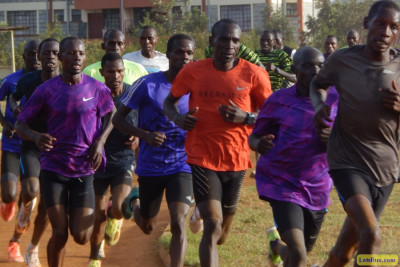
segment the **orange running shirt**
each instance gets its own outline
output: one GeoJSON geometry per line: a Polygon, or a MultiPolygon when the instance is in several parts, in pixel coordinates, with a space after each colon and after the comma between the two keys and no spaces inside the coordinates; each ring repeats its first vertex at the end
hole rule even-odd
{"type": "Polygon", "coordinates": [[[254,112],[262,106],[267,98],[272,92],[268,73],[263,69],[253,64],[241,59],[233,69],[225,72],[216,70],[210,58],[188,64],[180,71],[171,88],[171,92],[174,97],[180,97],[190,92],[189,105],[189,110],[199,106],[199,111],[193,115],[198,119],[193,131],[188,131],[185,146],[189,158],[186,162],[217,171],[236,171],[245,170],[252,166],[250,161],[249,152],[248,137],[251,132],[252,126],[228,122],[224,121],[218,110],[220,105],[230,105],[229,100],[233,101],[244,111],[254,112]]]}

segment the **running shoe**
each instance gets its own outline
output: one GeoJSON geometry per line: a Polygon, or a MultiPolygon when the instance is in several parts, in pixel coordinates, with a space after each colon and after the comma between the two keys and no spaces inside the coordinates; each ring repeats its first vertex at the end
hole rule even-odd
{"type": "Polygon", "coordinates": [[[14,242],[10,242],[8,248],[8,261],[11,262],[24,262],[24,258],[21,255],[20,250],[20,246],[18,242],[12,241],[14,242]]]}
{"type": "Polygon", "coordinates": [[[130,193],[124,200],[122,204],[122,213],[125,219],[132,219],[133,217],[133,213],[132,202],[137,199],[139,198],[139,188],[140,187],[136,186],[134,187],[133,187],[130,193]]]}
{"type": "Polygon", "coordinates": [[[119,241],[121,230],[122,224],[122,220],[120,220],[108,217],[105,229],[105,233],[104,238],[108,245],[113,246],[119,241]]]}
{"type": "Polygon", "coordinates": [[[28,266],[29,267],[40,267],[41,265],[39,260],[38,251],[39,250],[33,250],[29,251],[26,251],[24,255],[24,258],[25,262],[28,266]]]}
{"type": "Polygon", "coordinates": [[[281,239],[279,233],[276,228],[277,227],[272,227],[268,229],[267,228],[266,234],[267,232],[268,246],[268,257],[272,265],[276,267],[281,266],[283,266],[283,262],[280,256],[280,255],[275,254],[272,249],[271,244],[273,242],[276,240],[280,240],[281,239]]]}
{"type": "Polygon", "coordinates": [[[191,231],[191,232],[195,234],[200,232],[203,231],[203,221],[200,215],[200,213],[197,207],[198,206],[195,206],[192,215],[190,216],[189,223],[189,227],[191,231]]]}
{"type": "Polygon", "coordinates": [[[14,201],[10,203],[5,203],[3,201],[0,205],[0,210],[2,218],[7,222],[11,220],[13,217],[15,213],[16,201],[14,201]]]}
{"type": "Polygon", "coordinates": [[[101,260],[98,260],[90,259],[88,266],[89,267],[101,267],[101,260]]]}
{"type": "Polygon", "coordinates": [[[106,257],[105,255],[104,246],[105,242],[104,239],[103,239],[100,246],[98,254],[100,258],[104,258],[106,257]]]}

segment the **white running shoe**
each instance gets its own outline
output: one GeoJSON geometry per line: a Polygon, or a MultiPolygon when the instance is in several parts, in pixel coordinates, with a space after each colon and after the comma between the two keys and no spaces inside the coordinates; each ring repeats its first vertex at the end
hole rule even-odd
{"type": "Polygon", "coordinates": [[[25,262],[28,266],[29,267],[40,267],[41,265],[39,260],[38,251],[39,250],[34,250],[30,251],[26,251],[24,255],[24,258],[25,262]]]}
{"type": "Polygon", "coordinates": [[[195,234],[200,232],[203,231],[203,221],[200,215],[200,213],[197,207],[198,206],[195,206],[192,215],[190,216],[189,223],[189,227],[191,231],[191,232],[195,234]]]}

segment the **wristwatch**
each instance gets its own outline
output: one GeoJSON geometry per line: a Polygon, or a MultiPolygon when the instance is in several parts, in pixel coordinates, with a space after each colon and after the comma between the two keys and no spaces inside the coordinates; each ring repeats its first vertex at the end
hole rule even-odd
{"type": "Polygon", "coordinates": [[[256,115],[252,113],[248,112],[246,112],[247,114],[244,122],[242,123],[245,125],[250,124],[254,124],[256,120],[256,115]]]}

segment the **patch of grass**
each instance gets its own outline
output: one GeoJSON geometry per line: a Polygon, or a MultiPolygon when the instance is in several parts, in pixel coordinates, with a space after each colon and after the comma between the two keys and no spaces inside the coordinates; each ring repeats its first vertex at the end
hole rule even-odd
{"type": "MultiPolygon", "coordinates": [[[[254,185],[243,187],[241,197],[233,224],[231,232],[225,244],[218,247],[219,255],[220,267],[241,266],[267,266],[267,241],[265,230],[273,225],[272,211],[268,203],[259,199],[254,185]]],[[[335,242],[345,218],[345,213],[334,188],[331,193],[331,199],[332,203],[326,216],[316,244],[313,250],[308,256],[308,262],[307,266],[318,263],[321,264],[327,259],[329,251],[333,246],[335,242]]],[[[400,185],[396,184],[382,216],[380,222],[382,237],[381,253],[388,254],[399,254],[400,242],[400,222],[399,218],[400,210],[400,185]]],[[[193,235],[187,227],[188,246],[185,259],[185,266],[199,266],[198,248],[201,238],[201,233],[193,235]]],[[[166,231],[159,240],[160,244],[168,251],[169,244],[171,236],[170,232],[166,231]]]]}

